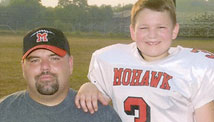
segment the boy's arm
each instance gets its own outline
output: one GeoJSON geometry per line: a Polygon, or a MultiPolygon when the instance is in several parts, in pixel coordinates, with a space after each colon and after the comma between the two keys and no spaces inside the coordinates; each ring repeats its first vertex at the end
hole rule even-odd
{"type": "Polygon", "coordinates": [[[89,82],[88,82],[84,84],[80,87],[80,88],[77,94],[75,99],[75,103],[77,107],[77,108],[81,108],[84,110],[82,111],[88,112],[88,111],[92,114],[96,111],[98,110],[98,105],[97,101],[99,100],[103,105],[108,105],[111,100],[111,99],[106,97],[99,91],[95,85],[89,82]]]}
{"type": "Polygon", "coordinates": [[[214,101],[213,101],[209,103],[204,105],[205,106],[199,107],[201,108],[196,109],[195,114],[196,122],[214,122],[214,101]]]}

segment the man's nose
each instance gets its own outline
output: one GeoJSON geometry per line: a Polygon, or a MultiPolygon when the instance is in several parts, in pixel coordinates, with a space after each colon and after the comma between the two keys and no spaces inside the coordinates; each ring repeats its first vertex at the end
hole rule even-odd
{"type": "Polygon", "coordinates": [[[44,71],[49,71],[50,69],[50,62],[47,60],[45,59],[41,61],[41,70],[44,71]]]}

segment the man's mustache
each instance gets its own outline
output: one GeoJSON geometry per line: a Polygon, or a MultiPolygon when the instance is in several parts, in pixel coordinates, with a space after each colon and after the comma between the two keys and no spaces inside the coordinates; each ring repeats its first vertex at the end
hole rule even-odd
{"type": "Polygon", "coordinates": [[[41,77],[43,75],[50,75],[54,77],[58,76],[54,73],[52,73],[48,71],[44,71],[42,72],[34,78],[39,79],[39,77],[41,77]]]}

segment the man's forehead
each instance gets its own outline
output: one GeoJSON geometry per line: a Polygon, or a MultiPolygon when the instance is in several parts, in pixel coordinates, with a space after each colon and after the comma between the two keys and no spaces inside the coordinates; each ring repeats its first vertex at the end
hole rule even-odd
{"type": "Polygon", "coordinates": [[[53,52],[47,49],[40,48],[42,49],[36,49],[31,52],[27,57],[37,55],[38,56],[42,55],[40,56],[45,55],[58,55],[53,52]]]}

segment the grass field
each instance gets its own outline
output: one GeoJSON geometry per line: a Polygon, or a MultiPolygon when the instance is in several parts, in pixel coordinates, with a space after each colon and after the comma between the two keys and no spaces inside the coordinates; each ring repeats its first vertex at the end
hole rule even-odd
{"type": "MultiPolygon", "coordinates": [[[[19,90],[22,90],[26,88],[26,84],[22,76],[21,63],[20,65],[22,54],[22,41],[23,35],[0,35],[0,97],[2,97],[9,94],[19,90]]],[[[70,85],[73,89],[78,90],[81,84],[88,81],[87,78],[88,67],[89,65],[91,55],[93,51],[102,47],[116,43],[128,43],[133,42],[129,39],[109,38],[100,38],[102,37],[96,38],[88,38],[84,37],[80,38],[76,37],[72,37],[69,35],[67,35],[71,48],[71,54],[73,55],[74,59],[74,70],[72,76],[70,80],[70,85]]],[[[188,39],[179,39],[173,42],[173,46],[180,45],[188,47],[192,47],[207,50],[211,52],[214,52],[214,39],[204,40],[188,39]]]]}

